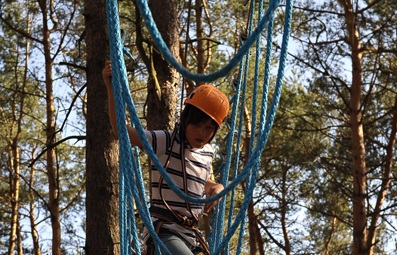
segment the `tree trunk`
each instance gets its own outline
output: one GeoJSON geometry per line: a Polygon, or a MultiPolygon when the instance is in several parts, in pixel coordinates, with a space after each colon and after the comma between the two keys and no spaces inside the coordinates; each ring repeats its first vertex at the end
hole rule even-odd
{"type": "Polygon", "coordinates": [[[87,69],[87,91],[88,95],[87,114],[87,123],[86,127],[87,131],[86,164],[86,192],[87,196],[86,205],[86,254],[92,255],[99,254],[109,254],[111,255],[120,253],[120,243],[118,215],[118,144],[113,136],[108,116],[107,103],[107,93],[106,88],[103,82],[101,73],[105,62],[109,55],[109,46],[107,32],[107,19],[106,14],[105,1],[99,0],[85,0],[84,7],[86,31],[87,69]]]}
{"type": "Polygon", "coordinates": [[[34,198],[35,196],[33,188],[34,182],[34,177],[35,171],[33,167],[32,166],[30,170],[29,189],[29,216],[31,232],[31,236],[33,245],[33,254],[36,255],[41,255],[41,252],[39,244],[39,237],[38,232],[36,226],[37,226],[36,222],[35,209],[34,198]]]}
{"type": "Polygon", "coordinates": [[[53,88],[53,80],[52,76],[53,60],[51,57],[51,47],[50,36],[51,32],[48,26],[48,14],[49,12],[46,1],[39,2],[43,21],[42,36],[43,34],[43,47],[45,62],[45,81],[46,93],[45,97],[46,101],[46,144],[47,148],[46,155],[46,161],[47,165],[46,167],[48,182],[49,193],[48,194],[48,202],[52,231],[52,255],[60,255],[61,251],[60,247],[61,243],[61,231],[59,207],[59,200],[58,177],[55,156],[55,148],[52,146],[55,142],[55,112],[53,88]]]}
{"type": "MultiPolygon", "coordinates": [[[[203,5],[202,0],[196,0],[195,6],[196,14],[196,36],[198,40],[197,41],[197,73],[201,73],[200,74],[204,73],[205,68],[204,59],[204,55],[206,51],[204,48],[203,39],[202,41],[203,33],[203,26],[202,13],[203,5]]],[[[187,41],[186,43],[189,43],[189,37],[187,41]]]]}
{"type": "MultiPolygon", "coordinates": [[[[30,233],[33,245],[33,255],[41,255],[41,252],[39,242],[39,235],[37,229],[36,219],[35,212],[35,194],[33,189],[34,185],[34,178],[35,170],[33,166],[30,169],[30,174],[28,194],[29,198],[29,216],[31,233],[30,233]]],[[[29,64],[30,40],[26,39],[25,60],[24,83],[24,87],[23,91],[24,91],[27,83],[28,71],[29,64]]],[[[30,31],[30,25],[31,21],[29,18],[27,21],[27,31],[30,31]]],[[[35,150],[33,150],[32,156],[31,160],[33,160],[35,154],[35,150]]],[[[23,112],[23,105],[21,105],[21,112],[23,112]]]]}
{"type": "Polygon", "coordinates": [[[362,77],[362,57],[359,33],[357,25],[357,17],[353,10],[353,7],[351,1],[341,1],[345,11],[345,17],[349,38],[348,38],[352,53],[352,82],[350,102],[350,118],[352,141],[353,169],[353,195],[352,199],[353,213],[353,254],[358,255],[362,255],[369,254],[369,248],[367,245],[367,229],[366,224],[367,220],[366,205],[366,166],[365,157],[364,136],[362,120],[361,103],[362,77]]]}
{"type": "Polygon", "coordinates": [[[15,153],[17,152],[17,147],[12,143],[10,150],[11,149],[9,153],[10,157],[10,189],[11,211],[11,220],[10,218],[11,223],[8,254],[10,255],[14,254],[16,244],[18,217],[19,185],[20,187],[19,173],[19,169],[18,164],[15,153]]]}
{"type": "Polygon", "coordinates": [[[390,139],[386,149],[387,153],[386,159],[384,165],[381,188],[374,210],[371,221],[368,231],[368,237],[367,244],[370,250],[368,254],[374,254],[374,250],[375,246],[378,226],[378,221],[381,216],[382,207],[383,203],[386,198],[390,184],[392,180],[391,176],[393,167],[393,152],[395,144],[397,129],[397,97],[396,95],[392,114],[393,112],[393,118],[391,126],[392,127],[390,135],[390,139]]]}
{"type": "MultiPolygon", "coordinates": [[[[174,127],[176,119],[177,107],[177,93],[180,81],[180,75],[172,66],[167,63],[163,57],[159,54],[157,50],[153,50],[151,65],[148,69],[155,69],[150,71],[150,76],[148,84],[147,109],[147,128],[152,130],[161,129],[172,130],[174,127]]],[[[178,1],[173,0],[168,1],[158,0],[153,0],[148,2],[154,19],[161,34],[168,47],[175,57],[179,56],[179,47],[178,19],[176,7],[178,1]]]]}
{"type": "MultiPolygon", "coordinates": [[[[16,73],[15,82],[15,92],[11,99],[13,101],[12,105],[13,117],[9,132],[10,132],[10,136],[8,142],[10,148],[8,154],[10,159],[9,163],[10,173],[10,187],[11,209],[11,219],[10,238],[8,254],[14,254],[14,250],[17,250],[18,254],[22,254],[22,244],[19,220],[20,178],[20,173],[21,169],[20,164],[21,161],[20,156],[20,148],[19,146],[22,129],[22,121],[25,114],[25,90],[27,81],[27,77],[29,60],[28,54],[30,45],[29,40],[26,40],[25,45],[25,51],[24,74],[23,79],[18,79],[18,73],[16,73]]],[[[28,21],[27,29],[29,32],[29,19],[28,21]]]]}
{"type": "MultiPolygon", "coordinates": [[[[253,255],[257,254],[257,248],[256,241],[259,239],[256,236],[255,226],[256,224],[255,220],[256,218],[254,211],[253,199],[251,198],[247,212],[248,216],[249,243],[249,255],[253,255]]],[[[251,130],[252,123],[251,114],[246,106],[244,106],[245,133],[245,137],[243,141],[245,158],[244,159],[244,166],[248,162],[251,150],[251,145],[250,147],[251,137],[256,134],[252,134],[252,128],[251,130]]],[[[242,181],[242,186],[245,193],[246,189],[246,180],[242,181]]]]}
{"type": "MultiPolygon", "coordinates": [[[[249,242],[249,251],[251,255],[259,254],[262,255],[264,254],[264,247],[261,232],[260,234],[260,229],[257,217],[255,213],[254,202],[252,197],[247,210],[248,218],[248,224],[249,236],[248,234],[249,242]]],[[[246,105],[244,111],[245,126],[245,130],[244,149],[245,153],[244,164],[247,164],[250,154],[251,147],[250,144],[251,137],[254,135],[251,128],[253,119],[252,121],[251,115],[246,105]]],[[[242,183],[243,190],[246,191],[246,182],[245,179],[242,183]]]]}
{"type": "Polygon", "coordinates": [[[48,149],[46,153],[48,185],[49,185],[48,203],[52,229],[52,255],[60,255],[61,251],[60,247],[61,243],[61,231],[59,207],[59,202],[58,175],[55,156],[55,148],[52,146],[55,142],[55,112],[53,88],[52,70],[53,66],[53,61],[51,57],[51,51],[50,32],[47,21],[48,19],[48,10],[45,3],[41,5],[43,21],[43,46],[45,61],[45,75],[46,97],[46,145],[48,149]]]}
{"type": "Polygon", "coordinates": [[[288,203],[286,200],[288,189],[287,185],[288,186],[287,182],[288,174],[289,167],[282,167],[282,185],[281,204],[281,217],[280,222],[281,220],[281,226],[283,234],[284,245],[283,248],[286,255],[290,255],[291,253],[291,249],[290,238],[288,232],[287,213],[288,207],[288,203]]]}

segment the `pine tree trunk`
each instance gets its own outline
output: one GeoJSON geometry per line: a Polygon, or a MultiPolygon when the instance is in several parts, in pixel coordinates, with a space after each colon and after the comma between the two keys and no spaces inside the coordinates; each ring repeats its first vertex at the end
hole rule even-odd
{"type": "Polygon", "coordinates": [[[41,255],[41,252],[39,244],[39,237],[38,232],[36,226],[37,226],[36,222],[35,209],[34,198],[35,196],[33,188],[34,186],[34,177],[35,171],[33,167],[32,166],[30,170],[29,189],[29,216],[31,231],[31,235],[33,246],[33,254],[36,255],[41,255]]]}
{"type": "Polygon", "coordinates": [[[345,17],[349,38],[349,43],[351,47],[352,55],[352,82],[350,104],[350,119],[352,144],[353,166],[353,195],[352,199],[353,213],[353,255],[364,255],[369,254],[369,248],[367,245],[367,229],[366,225],[367,221],[366,204],[366,166],[365,157],[364,134],[362,120],[361,103],[362,77],[362,56],[359,33],[357,23],[357,17],[353,10],[354,9],[351,1],[341,1],[345,11],[345,17]]]}
{"type": "MultiPolygon", "coordinates": [[[[25,92],[29,61],[29,57],[25,58],[24,78],[16,83],[15,93],[12,98],[13,104],[12,124],[10,128],[10,139],[8,142],[10,146],[9,156],[10,158],[9,166],[11,170],[10,175],[10,186],[11,208],[11,226],[10,233],[9,254],[14,254],[14,250],[17,249],[18,254],[22,254],[22,244],[19,220],[20,178],[20,173],[21,169],[20,162],[21,162],[20,155],[20,140],[23,120],[25,113],[25,92]]],[[[29,39],[26,43],[25,55],[28,56],[29,48],[29,39]]]]}
{"type": "MultiPolygon", "coordinates": [[[[376,238],[377,234],[376,230],[378,229],[378,221],[381,216],[383,202],[384,202],[387,196],[388,190],[392,181],[393,157],[397,132],[397,95],[395,98],[394,105],[392,113],[393,115],[393,119],[391,125],[390,139],[386,148],[387,154],[386,159],[384,164],[385,166],[383,172],[381,188],[374,210],[371,221],[368,231],[368,238],[367,243],[372,244],[376,244],[376,238]]],[[[371,245],[369,254],[374,254],[375,245],[371,245]]]]}
{"type": "Polygon", "coordinates": [[[10,230],[9,247],[8,254],[13,255],[16,245],[18,217],[19,186],[20,182],[19,177],[19,169],[18,164],[15,153],[17,152],[17,147],[12,143],[11,149],[9,153],[10,157],[10,189],[11,211],[11,223],[10,230]]]}
{"type": "Polygon", "coordinates": [[[107,33],[107,18],[106,14],[105,1],[99,0],[85,0],[84,7],[86,29],[85,36],[87,55],[87,90],[88,96],[87,117],[86,176],[86,192],[87,196],[86,205],[86,254],[92,255],[97,254],[107,254],[111,255],[120,254],[120,248],[118,204],[118,144],[113,136],[108,116],[107,103],[107,93],[106,88],[103,82],[101,73],[104,66],[105,60],[109,58],[109,43],[107,33]]]}
{"type": "Polygon", "coordinates": [[[51,57],[51,51],[50,32],[47,21],[48,15],[48,10],[44,3],[42,7],[43,25],[43,45],[45,61],[45,75],[46,97],[46,144],[47,148],[46,155],[48,184],[49,186],[48,203],[50,214],[52,233],[52,255],[61,255],[61,231],[59,207],[59,202],[58,175],[55,156],[55,148],[52,146],[55,142],[55,110],[53,88],[52,70],[53,66],[53,61],[51,57]]]}
{"type": "MultiPolygon", "coordinates": [[[[152,63],[150,68],[148,69],[155,68],[149,72],[153,75],[149,78],[148,87],[147,110],[147,128],[152,130],[161,129],[172,130],[174,127],[176,119],[177,107],[177,93],[180,82],[180,75],[172,66],[167,63],[163,57],[159,54],[157,50],[152,50],[152,63]]],[[[176,7],[178,1],[173,0],[168,1],[158,0],[153,0],[149,2],[151,11],[160,32],[169,49],[175,57],[179,56],[179,48],[178,19],[176,7]]]]}

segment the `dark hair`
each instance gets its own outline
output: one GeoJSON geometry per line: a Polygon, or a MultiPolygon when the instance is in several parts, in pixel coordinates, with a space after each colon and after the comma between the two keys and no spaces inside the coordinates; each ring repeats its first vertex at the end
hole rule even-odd
{"type": "Polygon", "coordinates": [[[184,109],[181,115],[181,124],[184,125],[193,124],[197,124],[205,122],[209,120],[210,119],[211,120],[213,125],[214,125],[218,128],[219,126],[215,120],[214,120],[208,115],[195,106],[188,104],[186,104],[184,109]]]}
{"type": "MultiPolygon", "coordinates": [[[[185,129],[188,124],[193,124],[193,125],[206,122],[206,121],[211,120],[213,125],[216,127],[214,134],[215,135],[219,127],[218,123],[208,115],[195,106],[188,104],[186,104],[183,111],[182,110],[180,121],[180,135],[186,136],[185,135],[185,129]]],[[[209,142],[214,138],[212,137],[209,142]]],[[[185,138],[187,137],[182,137],[185,138]]]]}

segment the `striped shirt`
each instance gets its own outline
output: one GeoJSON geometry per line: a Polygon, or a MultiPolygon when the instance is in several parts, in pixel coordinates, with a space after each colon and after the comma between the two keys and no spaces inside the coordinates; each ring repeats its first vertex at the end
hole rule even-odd
{"type": "MultiPolygon", "coordinates": [[[[178,135],[176,135],[170,151],[172,132],[166,131],[146,131],[146,134],[159,160],[163,166],[169,161],[166,171],[175,184],[179,187],[182,192],[186,191],[187,195],[198,198],[205,198],[205,191],[204,189],[206,181],[210,178],[210,170],[214,156],[214,152],[211,145],[207,144],[202,148],[197,149],[185,146],[184,150],[187,187],[184,187],[184,175],[182,170],[181,153],[181,143],[178,135]]],[[[192,213],[198,218],[202,217],[204,206],[203,204],[191,203],[187,202],[172,191],[164,180],[162,180],[161,175],[153,164],[151,167],[151,206],[165,208],[163,200],[176,212],[184,216],[192,218],[192,213]]],[[[198,245],[194,232],[176,223],[166,224],[162,226],[177,233],[194,246],[198,245]]],[[[147,228],[144,232],[145,243],[148,236],[147,228]]],[[[157,219],[152,218],[154,223],[157,219]]]]}

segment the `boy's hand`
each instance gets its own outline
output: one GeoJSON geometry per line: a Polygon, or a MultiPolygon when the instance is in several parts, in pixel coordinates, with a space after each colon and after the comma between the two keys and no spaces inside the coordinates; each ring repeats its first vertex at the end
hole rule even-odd
{"type": "MultiPolygon", "coordinates": [[[[216,183],[211,180],[208,180],[206,184],[206,196],[209,197],[213,196],[220,193],[220,192],[224,190],[224,186],[222,184],[216,183]]],[[[219,199],[213,202],[206,204],[204,208],[204,213],[208,214],[213,207],[219,203],[222,198],[219,199]]]]}
{"type": "Polygon", "coordinates": [[[107,87],[111,86],[111,82],[112,70],[111,61],[107,60],[105,63],[105,66],[102,71],[102,76],[105,83],[107,87]]]}

